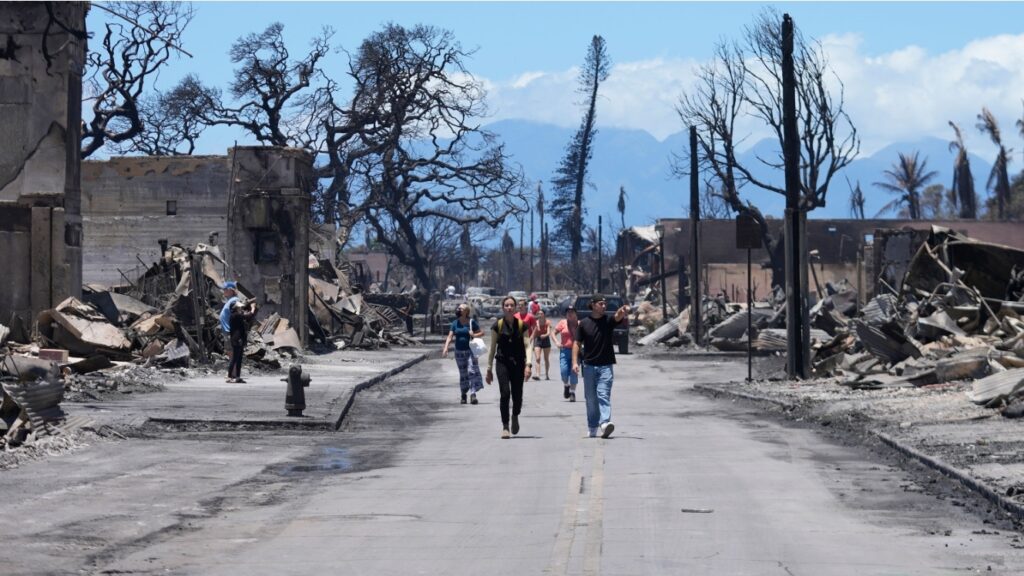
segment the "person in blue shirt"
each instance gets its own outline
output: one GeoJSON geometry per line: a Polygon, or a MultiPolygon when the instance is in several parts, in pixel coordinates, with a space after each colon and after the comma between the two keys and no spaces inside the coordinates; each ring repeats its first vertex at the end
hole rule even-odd
{"type": "Polygon", "coordinates": [[[227,382],[232,382],[235,378],[239,378],[241,374],[233,374],[234,368],[234,364],[232,356],[232,348],[230,338],[230,320],[232,308],[239,299],[237,291],[237,283],[233,281],[226,281],[222,286],[223,294],[225,302],[219,315],[223,338],[223,348],[229,359],[227,382]]]}
{"type": "Polygon", "coordinates": [[[460,376],[461,404],[467,404],[467,393],[471,404],[478,404],[476,393],[484,387],[477,357],[470,347],[470,339],[484,336],[476,319],[472,318],[469,304],[460,304],[457,308],[457,317],[452,323],[442,351],[442,357],[447,357],[449,347],[454,339],[455,345],[455,357],[460,376]]]}

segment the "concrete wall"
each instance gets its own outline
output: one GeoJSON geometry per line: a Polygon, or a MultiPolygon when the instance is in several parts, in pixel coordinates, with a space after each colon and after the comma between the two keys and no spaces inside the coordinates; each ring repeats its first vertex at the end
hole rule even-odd
{"type": "Polygon", "coordinates": [[[53,13],[64,27],[51,22],[44,2],[0,2],[0,175],[0,254],[4,255],[5,281],[0,283],[0,322],[9,323],[13,313],[29,326],[38,312],[81,292],[81,240],[79,156],[82,88],[81,81],[86,44],[80,37],[85,31],[86,3],[52,3],[53,13]],[[63,27],[80,32],[77,36],[66,31],[63,27]]]}
{"type": "Polygon", "coordinates": [[[231,270],[247,289],[253,292],[260,307],[257,319],[262,319],[276,312],[288,319],[304,343],[307,335],[309,227],[310,194],[313,184],[311,154],[300,149],[261,147],[238,147],[230,150],[231,170],[228,212],[227,258],[231,270]]]}
{"type": "Polygon", "coordinates": [[[198,156],[192,157],[156,156],[152,157],[119,157],[104,161],[87,161],[82,163],[82,210],[84,231],[83,248],[83,282],[114,286],[125,282],[121,272],[134,279],[141,260],[149,266],[160,257],[159,240],[190,246],[208,242],[212,234],[217,234],[219,244],[226,243],[229,166],[227,156],[198,156]]]}

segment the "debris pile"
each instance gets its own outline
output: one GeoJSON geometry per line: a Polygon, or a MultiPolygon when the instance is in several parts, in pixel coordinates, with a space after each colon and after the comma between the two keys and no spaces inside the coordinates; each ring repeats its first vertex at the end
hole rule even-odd
{"type": "MultiPolygon", "coordinates": [[[[212,365],[226,360],[225,340],[220,322],[226,264],[217,246],[200,244],[191,249],[176,245],[165,247],[161,261],[123,276],[126,284],[114,289],[98,286],[84,286],[81,299],[72,297],[39,314],[33,332],[15,321],[0,326],[0,377],[4,378],[0,414],[0,430],[6,446],[23,443],[28,437],[46,433],[64,419],[58,405],[66,392],[78,399],[96,399],[110,392],[160,389],[146,374],[148,368],[186,369],[194,363],[212,365]]],[[[363,295],[349,285],[348,274],[328,261],[311,257],[309,277],[310,308],[309,312],[311,339],[332,347],[376,348],[393,344],[407,345],[415,342],[403,335],[416,302],[411,297],[391,294],[363,295]]],[[[251,326],[245,356],[255,367],[279,369],[281,356],[294,357],[302,348],[302,340],[287,318],[274,313],[251,326]]],[[[243,297],[253,297],[241,283],[236,286],[243,297]]]]}
{"type": "MultiPolygon", "coordinates": [[[[809,311],[814,373],[835,378],[838,384],[857,389],[923,386],[973,380],[970,400],[989,407],[1004,406],[1024,391],[1024,251],[972,239],[948,229],[934,227],[908,264],[900,282],[886,293],[876,296],[858,311],[858,294],[845,282],[826,286],[826,295],[809,311]]],[[[786,350],[786,324],[784,298],[777,291],[770,302],[758,302],[752,310],[727,303],[724,316],[708,333],[709,345],[722,350],[746,350],[748,321],[751,314],[753,349],[763,352],[786,350]]]]}
{"type": "Polygon", "coordinates": [[[329,260],[311,258],[309,272],[310,333],[315,341],[340,349],[346,346],[360,348],[376,348],[392,344],[411,345],[417,343],[405,335],[417,303],[413,297],[402,294],[378,293],[362,293],[354,289],[348,282],[348,274],[334,266],[329,260]]]}
{"type": "MultiPolygon", "coordinates": [[[[1024,250],[977,241],[945,228],[935,227],[921,238],[920,246],[897,277],[888,265],[878,283],[885,291],[860,308],[858,294],[846,280],[835,285],[827,283],[821,298],[809,311],[809,330],[815,374],[836,379],[839,384],[856,389],[907,387],[974,381],[969,398],[980,405],[1003,406],[1024,392],[1024,250]]],[[[745,351],[750,337],[752,350],[762,353],[785,352],[787,344],[785,294],[778,287],[768,301],[756,302],[752,309],[717,298],[704,298],[703,309],[708,345],[723,351],[745,351]]],[[[688,310],[639,340],[640,345],[688,340],[688,310]]],[[[661,320],[657,307],[640,305],[636,318],[661,320]]]]}

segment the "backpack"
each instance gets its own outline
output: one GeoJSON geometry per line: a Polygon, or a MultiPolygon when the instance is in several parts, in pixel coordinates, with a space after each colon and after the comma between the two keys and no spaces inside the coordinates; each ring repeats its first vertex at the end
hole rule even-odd
{"type": "MultiPolygon", "coordinates": [[[[516,323],[518,330],[518,335],[522,335],[523,329],[524,324],[522,318],[516,318],[516,323]]],[[[497,324],[497,331],[499,335],[502,333],[503,326],[503,322],[504,318],[499,318],[497,324]]],[[[515,337],[515,331],[513,335],[515,337]]]]}

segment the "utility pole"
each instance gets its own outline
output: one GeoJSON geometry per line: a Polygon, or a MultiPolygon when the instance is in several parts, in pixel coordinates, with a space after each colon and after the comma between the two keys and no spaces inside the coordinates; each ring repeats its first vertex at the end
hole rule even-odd
{"type": "Polygon", "coordinates": [[[529,253],[529,266],[530,272],[529,287],[530,293],[534,292],[534,212],[531,206],[530,215],[530,241],[531,247],[529,253]]]}
{"type": "Polygon", "coordinates": [[[519,247],[520,245],[519,255],[519,259],[521,263],[524,259],[524,241],[525,221],[521,221],[520,230],[520,240],[519,247]]]}
{"type": "Polygon", "coordinates": [[[702,341],[702,297],[700,293],[700,275],[701,269],[700,252],[700,228],[698,161],[697,128],[691,125],[690,130],[690,266],[690,295],[691,317],[690,321],[693,327],[693,336],[695,345],[700,345],[702,341]]]}
{"type": "Polygon", "coordinates": [[[602,276],[602,237],[603,227],[602,216],[599,214],[597,245],[597,284],[595,292],[601,292],[602,276]]]}
{"type": "Polygon", "coordinates": [[[806,302],[807,284],[805,241],[805,215],[800,206],[800,144],[796,113],[796,74],[793,56],[794,46],[794,24],[789,14],[784,14],[782,25],[782,66],[784,155],[786,194],[785,251],[787,310],[787,373],[790,378],[807,378],[810,372],[809,327],[806,302]]]}
{"type": "Polygon", "coordinates": [[[544,222],[542,228],[543,257],[542,270],[544,291],[550,290],[549,279],[549,263],[550,251],[548,226],[546,222],[544,222]]]}

